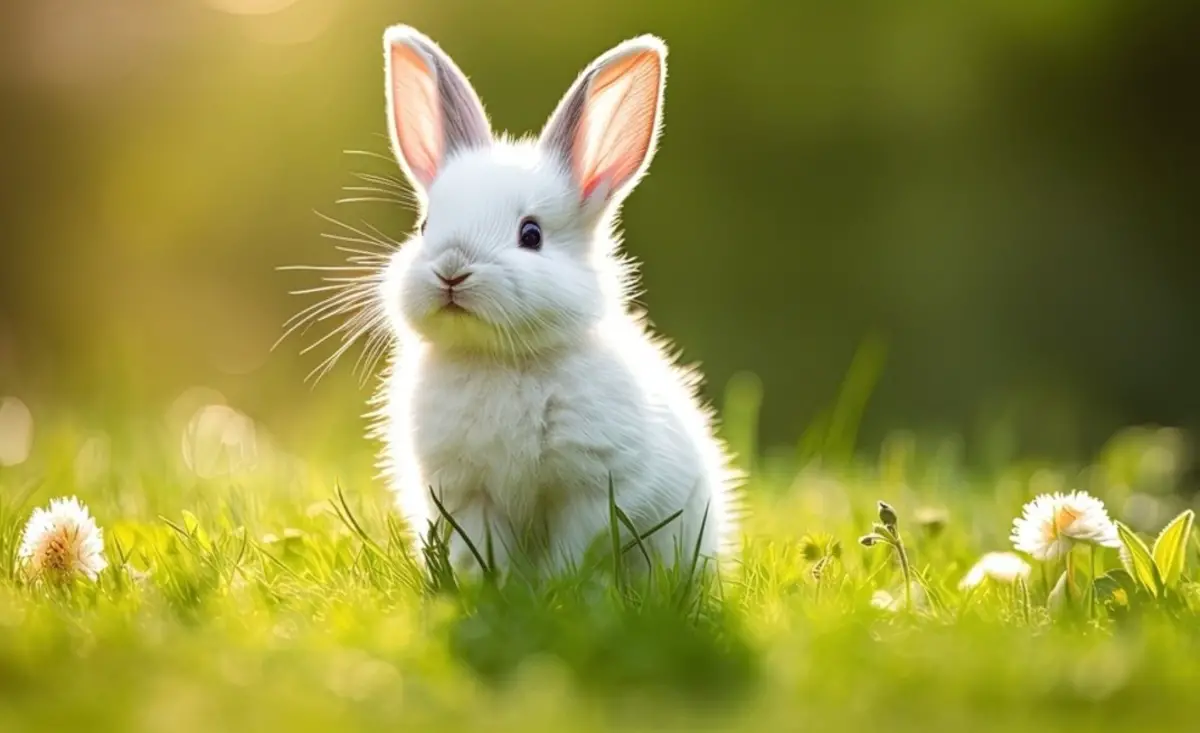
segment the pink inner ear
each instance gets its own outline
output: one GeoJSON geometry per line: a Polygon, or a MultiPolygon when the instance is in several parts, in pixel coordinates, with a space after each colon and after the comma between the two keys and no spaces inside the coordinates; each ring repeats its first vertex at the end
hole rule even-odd
{"type": "Polygon", "coordinates": [[[426,187],[431,185],[441,161],[443,139],[436,79],[423,57],[415,49],[403,44],[395,44],[391,50],[391,102],[395,138],[405,162],[412,173],[426,187]]]}
{"type": "Polygon", "coordinates": [[[611,181],[615,180],[615,171],[612,167],[608,169],[597,171],[589,176],[582,178],[582,198],[586,200],[590,198],[602,184],[608,183],[608,192],[611,193],[614,188],[611,181]]]}
{"type": "Polygon", "coordinates": [[[590,83],[581,124],[575,142],[574,154],[576,171],[583,196],[587,198],[605,183],[609,195],[629,182],[640,170],[653,146],[661,79],[660,57],[655,52],[647,50],[633,53],[600,69],[590,83]]]}

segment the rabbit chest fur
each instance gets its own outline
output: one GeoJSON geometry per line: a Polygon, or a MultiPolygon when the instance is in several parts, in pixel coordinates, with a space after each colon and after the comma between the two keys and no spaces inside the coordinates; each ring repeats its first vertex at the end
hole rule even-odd
{"type": "MultiPolygon", "coordinates": [[[[533,560],[557,569],[578,561],[589,545],[608,529],[610,476],[616,502],[642,530],[682,510],[677,529],[658,532],[650,539],[668,559],[677,545],[694,545],[707,500],[722,479],[722,457],[705,435],[692,435],[687,426],[703,415],[688,415],[693,400],[679,374],[655,368],[659,360],[631,364],[628,344],[617,349],[598,332],[584,348],[519,364],[457,359],[428,350],[406,361],[402,357],[390,383],[389,447],[403,506],[411,523],[420,526],[437,517],[429,492],[435,492],[479,548],[491,532],[493,552],[503,560],[518,547],[534,556],[533,560]]],[[[713,552],[720,527],[718,517],[710,511],[702,549],[713,552]]],[[[456,562],[469,561],[469,549],[452,541],[456,562]]]]}

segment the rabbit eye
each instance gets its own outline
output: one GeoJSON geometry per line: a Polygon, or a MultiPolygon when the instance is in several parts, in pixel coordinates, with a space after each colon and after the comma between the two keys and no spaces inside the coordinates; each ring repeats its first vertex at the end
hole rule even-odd
{"type": "Polygon", "coordinates": [[[419,230],[420,234],[424,235],[427,227],[427,216],[426,218],[422,218],[419,224],[419,230]]]}
{"type": "Polygon", "coordinates": [[[519,247],[536,251],[541,249],[543,236],[541,228],[537,221],[532,219],[526,219],[521,222],[519,233],[519,247]]]}

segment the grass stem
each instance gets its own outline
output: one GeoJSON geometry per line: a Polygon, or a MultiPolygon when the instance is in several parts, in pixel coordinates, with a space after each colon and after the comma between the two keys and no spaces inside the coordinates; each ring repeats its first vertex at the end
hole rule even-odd
{"type": "Polygon", "coordinates": [[[1090,563],[1090,567],[1089,578],[1090,580],[1088,602],[1088,614],[1089,620],[1094,620],[1096,613],[1096,599],[1097,595],[1096,590],[1096,546],[1091,544],[1089,557],[1090,563]]]}

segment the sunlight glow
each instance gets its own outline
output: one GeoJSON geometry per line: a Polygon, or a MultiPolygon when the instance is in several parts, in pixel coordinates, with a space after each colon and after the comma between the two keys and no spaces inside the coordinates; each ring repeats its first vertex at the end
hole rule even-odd
{"type": "Polygon", "coordinates": [[[278,45],[293,45],[312,41],[328,29],[343,3],[334,0],[208,0],[208,5],[218,11],[246,19],[245,23],[240,24],[241,30],[255,41],[278,45]]]}
{"type": "Polygon", "coordinates": [[[298,0],[208,0],[208,4],[216,10],[235,15],[270,15],[281,11],[296,3],[298,0]]]}
{"type": "Polygon", "coordinates": [[[27,406],[16,397],[5,397],[0,403],[0,466],[15,466],[24,462],[28,457],[32,446],[33,430],[33,417],[27,406]]]}
{"type": "Polygon", "coordinates": [[[80,448],[76,458],[75,470],[77,486],[89,486],[100,482],[109,473],[111,462],[111,441],[107,435],[101,433],[97,433],[88,438],[80,448]]]}

